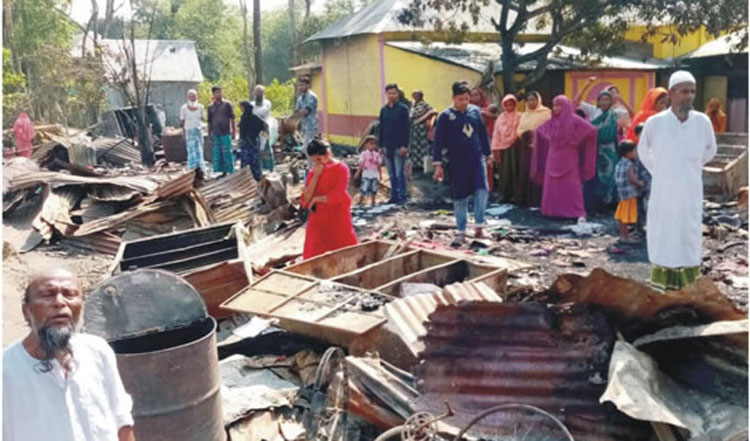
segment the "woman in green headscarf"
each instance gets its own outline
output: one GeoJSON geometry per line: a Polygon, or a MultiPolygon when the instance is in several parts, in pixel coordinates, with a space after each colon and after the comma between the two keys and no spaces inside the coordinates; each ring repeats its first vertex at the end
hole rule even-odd
{"type": "Polygon", "coordinates": [[[602,113],[593,119],[591,123],[597,130],[597,165],[596,176],[584,184],[584,195],[586,211],[590,213],[599,211],[603,208],[611,206],[617,203],[617,198],[614,179],[615,167],[619,159],[617,154],[618,136],[617,116],[612,107],[612,94],[604,89],[597,98],[597,106],[602,113]]]}

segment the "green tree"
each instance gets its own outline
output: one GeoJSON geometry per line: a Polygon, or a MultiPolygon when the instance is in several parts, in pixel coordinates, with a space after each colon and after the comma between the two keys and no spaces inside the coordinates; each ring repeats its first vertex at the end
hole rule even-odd
{"type": "MultiPolygon", "coordinates": [[[[303,22],[299,30],[297,45],[302,45],[299,51],[299,63],[308,62],[317,58],[320,50],[319,42],[304,44],[306,39],[323,30],[334,23],[356,12],[376,0],[327,0],[322,13],[315,15],[309,15],[303,22]]],[[[447,2],[453,1],[451,0],[444,0],[447,2]]]]}
{"type": "Polygon", "coordinates": [[[2,56],[3,69],[2,84],[3,102],[2,100],[3,112],[3,128],[8,128],[12,126],[18,114],[22,109],[27,99],[25,88],[26,79],[23,73],[14,73],[11,61],[11,51],[4,48],[2,56]]]}
{"type": "Polygon", "coordinates": [[[50,48],[51,53],[69,52],[75,26],[64,12],[69,6],[69,0],[13,0],[9,8],[4,6],[4,15],[9,13],[12,26],[12,33],[6,33],[3,45],[12,52],[8,70],[3,72],[23,73],[26,81],[25,87],[29,101],[29,112],[34,119],[55,119],[61,117],[57,104],[50,102],[50,97],[44,94],[43,89],[48,88],[43,79],[49,72],[57,69],[58,57],[54,56],[46,58],[40,55],[50,48]]]}
{"type": "Polygon", "coordinates": [[[186,0],[184,4],[176,14],[172,38],[192,40],[196,42],[196,47],[204,76],[211,81],[217,81],[223,77],[232,77],[241,74],[245,71],[241,57],[242,39],[240,16],[237,7],[227,7],[222,1],[206,0],[186,0]]]}
{"type": "Polygon", "coordinates": [[[268,79],[277,79],[283,83],[291,77],[290,70],[292,61],[290,55],[290,47],[292,47],[292,34],[287,11],[280,9],[266,13],[263,20],[261,33],[262,35],[264,77],[268,79]]]}

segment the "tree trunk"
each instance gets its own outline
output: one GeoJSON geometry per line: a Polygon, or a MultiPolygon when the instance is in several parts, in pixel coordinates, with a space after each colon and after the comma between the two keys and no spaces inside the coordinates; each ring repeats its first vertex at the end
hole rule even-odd
{"type": "Polygon", "coordinates": [[[501,58],[502,66],[503,89],[502,94],[503,96],[509,94],[515,94],[517,90],[517,86],[515,80],[515,72],[517,67],[516,65],[515,54],[512,47],[513,41],[511,38],[503,38],[501,42],[502,52],[501,58]]]}
{"type": "Polygon", "coordinates": [[[249,38],[247,0],[240,0],[239,3],[243,21],[243,37],[242,41],[243,57],[243,63],[245,68],[248,93],[251,94],[254,80],[253,67],[251,57],[251,53],[249,38]]]}
{"type": "Polygon", "coordinates": [[[109,31],[110,26],[114,16],[114,0],[106,0],[105,11],[104,23],[101,35],[104,38],[110,38],[109,31]]]}
{"type": "Polygon", "coordinates": [[[288,8],[290,27],[291,36],[290,55],[291,65],[295,67],[297,63],[296,52],[296,46],[297,42],[296,38],[296,11],[295,0],[288,0],[288,8]]]}
{"type": "Polygon", "coordinates": [[[253,0],[253,32],[254,56],[255,84],[263,84],[263,79],[261,39],[261,23],[260,0],[253,0]]]}

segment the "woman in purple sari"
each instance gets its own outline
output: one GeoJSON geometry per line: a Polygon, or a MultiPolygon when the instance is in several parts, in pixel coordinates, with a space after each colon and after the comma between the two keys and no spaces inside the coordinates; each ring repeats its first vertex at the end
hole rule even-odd
{"type": "Polygon", "coordinates": [[[582,183],[592,178],[596,173],[597,131],[591,124],[575,114],[572,102],[562,94],[553,99],[552,118],[537,129],[535,133],[531,169],[531,176],[539,184],[543,185],[541,211],[544,216],[560,218],[586,218],[583,198],[582,183]]]}

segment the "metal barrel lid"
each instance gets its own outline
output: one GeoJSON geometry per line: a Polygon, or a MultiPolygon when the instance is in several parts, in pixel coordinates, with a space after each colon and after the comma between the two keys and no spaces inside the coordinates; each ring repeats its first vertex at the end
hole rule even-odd
{"type": "Polygon", "coordinates": [[[84,331],[99,336],[110,342],[126,338],[135,337],[187,326],[196,321],[207,317],[206,307],[200,295],[190,284],[180,277],[167,271],[150,269],[143,269],[117,275],[98,284],[86,298],[84,312],[84,331]]]}

